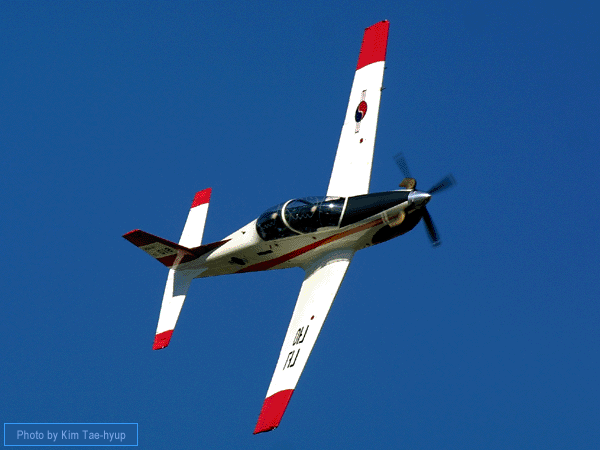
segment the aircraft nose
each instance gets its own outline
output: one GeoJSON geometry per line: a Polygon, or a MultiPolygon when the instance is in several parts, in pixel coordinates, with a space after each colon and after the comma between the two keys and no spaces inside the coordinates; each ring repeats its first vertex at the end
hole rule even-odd
{"type": "Polygon", "coordinates": [[[418,191],[413,191],[409,193],[408,198],[409,203],[413,204],[416,207],[422,207],[426,205],[429,200],[430,200],[431,196],[429,193],[418,191]]]}

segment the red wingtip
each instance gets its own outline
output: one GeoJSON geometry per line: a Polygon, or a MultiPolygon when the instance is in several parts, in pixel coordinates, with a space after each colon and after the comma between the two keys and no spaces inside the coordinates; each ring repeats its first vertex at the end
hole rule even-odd
{"type": "Polygon", "coordinates": [[[294,390],[292,389],[288,389],[276,393],[265,399],[253,434],[255,434],[272,430],[278,426],[289,402],[294,390]]]}
{"type": "Polygon", "coordinates": [[[212,188],[208,188],[201,191],[197,192],[193,201],[191,208],[204,204],[209,203],[211,194],[212,188]]]}
{"type": "Polygon", "coordinates": [[[173,334],[173,330],[168,330],[163,332],[156,335],[155,338],[153,346],[153,350],[157,350],[162,349],[168,346],[172,335],[173,334]]]}
{"type": "Polygon", "coordinates": [[[389,21],[385,20],[373,25],[365,29],[363,40],[356,70],[358,70],[372,63],[380,61],[385,61],[387,46],[389,27],[389,21]]]}

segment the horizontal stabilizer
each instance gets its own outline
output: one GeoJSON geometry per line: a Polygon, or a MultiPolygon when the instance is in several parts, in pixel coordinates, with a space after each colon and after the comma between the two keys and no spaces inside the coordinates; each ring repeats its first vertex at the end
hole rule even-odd
{"type": "Polygon", "coordinates": [[[212,189],[208,188],[196,193],[193,201],[180,239],[179,244],[188,247],[195,247],[201,244],[207,216],[212,189]]]}
{"type": "Polygon", "coordinates": [[[193,278],[193,275],[187,271],[180,271],[170,268],[168,277],[164,293],[157,329],[153,346],[153,350],[157,350],[162,349],[168,346],[187,294],[190,285],[193,278]]]}
{"type": "Polygon", "coordinates": [[[179,253],[182,253],[182,260],[177,264],[182,264],[194,260],[215,249],[225,244],[227,240],[215,242],[192,248],[188,248],[170,241],[151,234],[141,230],[134,230],[123,235],[124,238],[144,251],[167,267],[172,267],[179,253]]]}

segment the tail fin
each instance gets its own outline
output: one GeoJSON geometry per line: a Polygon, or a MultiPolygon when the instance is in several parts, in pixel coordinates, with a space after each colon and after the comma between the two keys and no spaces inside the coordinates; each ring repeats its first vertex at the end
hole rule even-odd
{"type": "Polygon", "coordinates": [[[133,230],[122,236],[169,268],[173,267],[178,256],[181,252],[182,258],[177,264],[178,265],[189,262],[225,244],[228,240],[219,241],[192,248],[189,248],[151,234],[141,230],[133,230]]]}
{"type": "Polygon", "coordinates": [[[221,246],[228,241],[220,241],[202,246],[201,243],[206,220],[212,188],[208,188],[196,193],[193,201],[178,245],[170,241],[140,230],[134,230],[123,235],[123,237],[165,265],[170,268],[175,266],[175,261],[179,258],[177,265],[194,260],[208,252],[221,246]]]}
{"type": "Polygon", "coordinates": [[[211,192],[211,187],[196,193],[178,245],[167,240],[139,230],[134,230],[124,235],[123,237],[168,267],[169,272],[162,303],[153,349],[158,350],[168,346],[191,282],[197,272],[179,269],[180,265],[193,260],[225,244],[227,240],[201,245],[202,237],[207,216],[211,192]]]}

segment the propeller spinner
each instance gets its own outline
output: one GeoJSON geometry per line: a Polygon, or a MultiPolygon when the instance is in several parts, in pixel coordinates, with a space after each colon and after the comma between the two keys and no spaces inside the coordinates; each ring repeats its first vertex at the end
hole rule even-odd
{"type": "Polygon", "coordinates": [[[416,206],[422,210],[423,221],[426,227],[427,232],[433,246],[439,246],[441,242],[439,235],[431,217],[425,206],[430,199],[432,194],[441,192],[457,184],[451,173],[447,175],[426,192],[416,191],[416,180],[411,175],[405,157],[401,152],[393,156],[396,163],[405,177],[400,184],[401,187],[413,190],[409,195],[409,201],[412,201],[416,206]]]}

